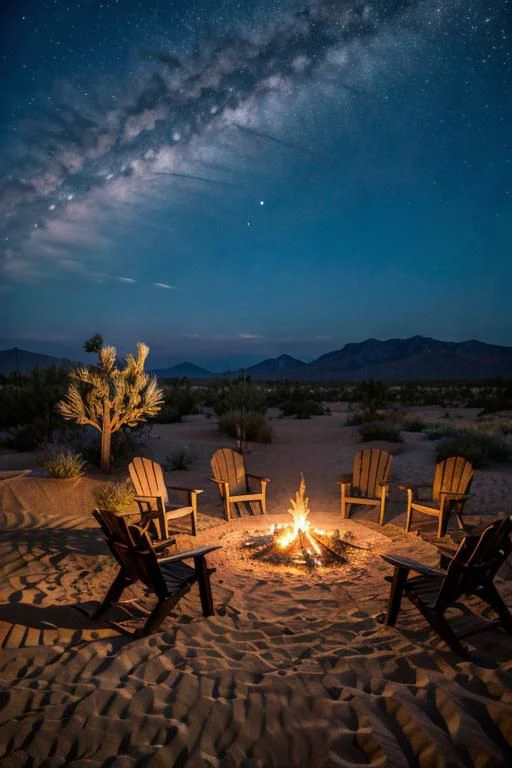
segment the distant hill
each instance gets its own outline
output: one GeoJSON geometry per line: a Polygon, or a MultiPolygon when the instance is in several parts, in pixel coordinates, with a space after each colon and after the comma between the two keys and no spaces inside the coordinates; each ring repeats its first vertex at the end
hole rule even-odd
{"type": "Polygon", "coordinates": [[[23,374],[28,374],[35,368],[46,368],[54,366],[68,368],[72,368],[77,364],[67,359],[55,357],[43,354],[31,352],[17,348],[0,351],[0,373],[5,375],[14,372],[19,372],[23,374]]]}
{"type": "Polygon", "coordinates": [[[189,362],[185,362],[167,368],[157,369],[150,371],[159,378],[188,378],[192,379],[209,378],[213,378],[217,375],[206,369],[189,362]]]}
{"type": "Polygon", "coordinates": [[[293,372],[293,378],[318,381],[338,380],[377,379],[403,381],[409,380],[464,379],[476,379],[501,377],[512,378],[512,348],[488,344],[474,340],[463,342],[446,342],[422,336],[415,336],[408,339],[393,339],[382,341],[371,339],[358,343],[350,343],[338,350],[329,353],[293,372]]]}
{"type": "Polygon", "coordinates": [[[303,361],[286,354],[283,354],[277,358],[270,358],[247,368],[234,372],[229,372],[229,374],[221,374],[230,376],[244,374],[253,378],[266,380],[287,378],[289,371],[294,371],[306,365],[303,361]]]}

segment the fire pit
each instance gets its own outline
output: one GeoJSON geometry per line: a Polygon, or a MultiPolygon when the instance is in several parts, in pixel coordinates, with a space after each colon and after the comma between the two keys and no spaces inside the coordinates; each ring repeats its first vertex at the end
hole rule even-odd
{"type": "Polygon", "coordinates": [[[339,530],[327,531],[314,527],[309,519],[309,500],[306,496],[306,485],[302,472],[300,483],[294,499],[290,499],[292,507],[288,511],[292,518],[291,524],[272,525],[269,532],[254,536],[244,542],[244,547],[251,550],[252,557],[256,560],[264,560],[275,564],[304,566],[311,569],[317,567],[328,566],[367,559],[370,551],[368,546],[362,546],[352,541],[354,535],[348,530],[342,538],[339,530]]]}

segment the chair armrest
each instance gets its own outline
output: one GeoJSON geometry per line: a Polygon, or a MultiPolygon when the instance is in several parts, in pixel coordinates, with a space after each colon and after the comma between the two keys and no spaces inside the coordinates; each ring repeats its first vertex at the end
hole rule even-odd
{"type": "Polygon", "coordinates": [[[401,490],[407,491],[408,490],[417,491],[421,489],[427,488],[432,489],[432,483],[419,483],[413,484],[403,483],[399,483],[397,487],[401,490]]]}
{"type": "Polygon", "coordinates": [[[172,538],[168,538],[170,539],[161,540],[152,544],[153,550],[156,552],[161,549],[174,545],[176,543],[176,539],[172,538]]]}
{"type": "Polygon", "coordinates": [[[465,500],[469,498],[471,494],[466,494],[462,493],[445,491],[440,491],[440,496],[444,496],[449,497],[456,500],[465,500]]]}
{"type": "Polygon", "coordinates": [[[353,475],[349,473],[347,473],[341,475],[339,480],[337,482],[338,485],[347,484],[351,484],[352,482],[353,475]]]}
{"type": "Polygon", "coordinates": [[[218,485],[222,485],[224,486],[229,485],[229,481],[221,480],[219,480],[215,479],[217,478],[211,477],[208,479],[218,485]]]}
{"type": "Polygon", "coordinates": [[[159,563],[164,564],[181,561],[181,560],[199,557],[202,557],[211,552],[223,548],[220,546],[211,546],[207,547],[204,547],[193,550],[186,551],[167,557],[163,558],[159,558],[159,563]]]}
{"type": "Polygon", "coordinates": [[[250,473],[246,473],[246,477],[250,477],[254,479],[262,481],[271,482],[270,478],[264,477],[250,473]]]}
{"type": "Polygon", "coordinates": [[[407,570],[412,570],[423,575],[430,576],[445,576],[447,572],[441,569],[434,568],[409,558],[391,554],[392,555],[385,555],[385,554],[380,557],[397,568],[407,570]]]}
{"type": "Polygon", "coordinates": [[[195,489],[187,488],[179,486],[167,486],[165,487],[169,490],[177,491],[181,491],[189,493],[194,493],[198,494],[204,492],[204,489],[195,489]]]}
{"type": "Polygon", "coordinates": [[[378,481],[377,485],[381,487],[389,487],[390,483],[389,481],[378,481]]]}
{"type": "Polygon", "coordinates": [[[134,497],[135,501],[139,501],[148,502],[156,500],[162,497],[159,495],[147,495],[149,496],[141,495],[135,495],[134,497]]]}

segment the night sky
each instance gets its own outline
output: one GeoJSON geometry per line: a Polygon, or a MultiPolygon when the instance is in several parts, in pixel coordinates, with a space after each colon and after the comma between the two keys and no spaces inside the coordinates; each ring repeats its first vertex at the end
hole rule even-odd
{"type": "Polygon", "coordinates": [[[0,120],[0,349],[14,346],[78,359],[84,339],[98,332],[125,353],[140,339],[150,344],[152,367],[188,360],[219,370],[287,352],[307,360],[356,340],[424,335],[455,341],[472,339],[512,345],[512,3],[507,0],[372,0],[102,0],[2,0],[0,14],[2,116],[0,120]]]}

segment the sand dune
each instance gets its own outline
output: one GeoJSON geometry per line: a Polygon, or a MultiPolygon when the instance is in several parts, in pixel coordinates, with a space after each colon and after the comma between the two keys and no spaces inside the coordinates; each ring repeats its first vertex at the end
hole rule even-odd
{"type": "MultiPolygon", "coordinates": [[[[389,525],[380,530],[370,512],[356,513],[374,548],[368,560],[306,576],[297,569],[278,568],[253,560],[239,547],[243,538],[284,513],[301,469],[305,472],[313,513],[318,522],[337,523],[336,475],[349,469],[357,439],[336,414],[307,422],[276,421],[277,442],[253,450],[247,460],[251,467],[273,477],[268,518],[246,516],[226,526],[212,488],[202,498],[201,531],[194,544],[221,543],[224,548],[209,557],[218,570],[212,580],[217,615],[202,620],[197,592],[193,588],[158,634],[137,640],[120,634],[105,621],[94,624],[73,607],[100,600],[117,569],[91,516],[95,478],[66,484],[40,478],[20,478],[0,484],[0,644],[0,765],[10,768],[171,766],[281,768],[376,766],[496,767],[510,765],[512,737],[512,639],[493,631],[475,638],[474,661],[461,661],[428,629],[414,609],[406,605],[395,630],[380,624],[390,588],[383,577],[391,571],[378,552],[396,550],[435,563],[435,547],[420,538],[402,533],[403,501],[397,493],[389,507],[389,525]]],[[[208,460],[213,448],[223,443],[211,422],[196,417],[185,424],[158,428],[147,449],[160,459],[175,445],[189,442],[200,456],[191,472],[172,475],[178,484],[207,484],[208,460]]],[[[497,468],[477,473],[470,519],[476,522],[485,510],[503,512],[512,487],[511,473],[497,468]]],[[[433,470],[432,445],[413,434],[395,457],[395,476],[428,476],[433,470]]],[[[511,583],[501,580],[498,588],[511,605],[511,583]]],[[[188,548],[193,539],[181,534],[179,548],[188,548]]]]}

